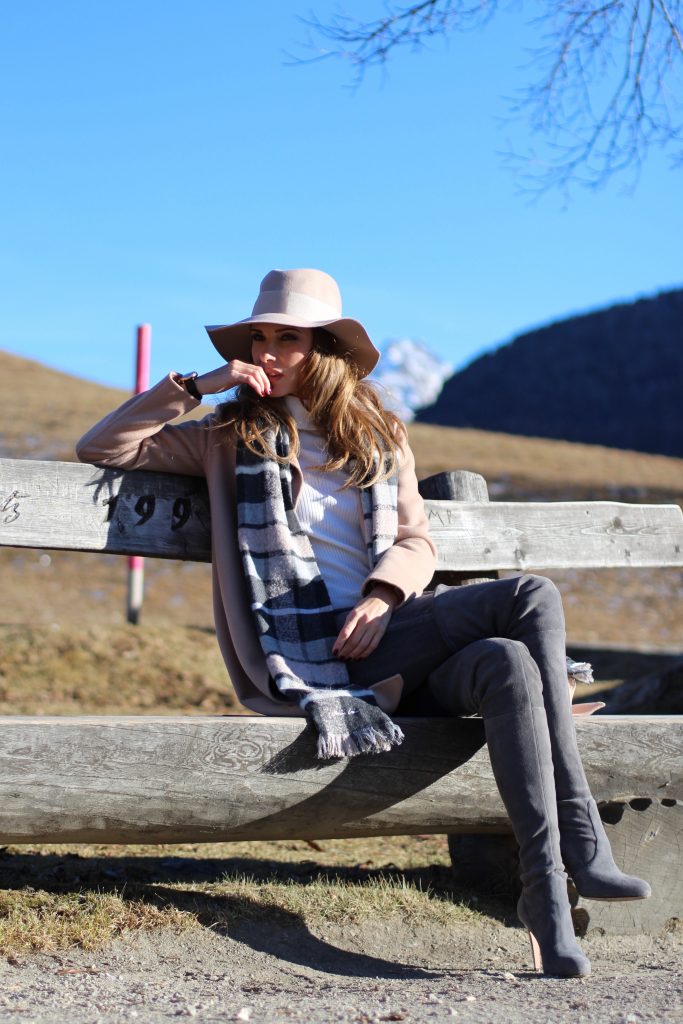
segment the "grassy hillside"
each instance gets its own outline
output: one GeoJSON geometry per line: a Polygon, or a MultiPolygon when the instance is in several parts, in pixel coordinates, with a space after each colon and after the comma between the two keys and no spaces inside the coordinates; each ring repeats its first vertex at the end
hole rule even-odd
{"type": "Polygon", "coordinates": [[[73,446],[76,439],[94,422],[129,396],[123,391],[80,380],[74,377],[48,368],[39,363],[0,350],[0,375],[6,386],[5,409],[10,414],[4,416],[0,430],[0,455],[40,459],[74,459],[73,446]]]}
{"type": "MultiPolygon", "coordinates": [[[[492,496],[604,497],[615,496],[643,500],[683,500],[683,460],[587,445],[474,430],[412,424],[409,431],[420,477],[448,469],[467,469],[482,473],[491,485],[492,496]]],[[[74,459],[73,444],[89,426],[128,397],[126,392],[82,380],[0,350],[0,375],[8,384],[0,442],[0,455],[41,459],[74,459]]]]}
{"type": "Polygon", "coordinates": [[[467,469],[481,473],[487,480],[492,498],[515,500],[547,499],[554,500],[604,499],[660,502],[683,501],[683,459],[613,449],[600,446],[534,438],[462,428],[439,427],[414,422],[410,427],[410,437],[420,477],[451,469],[467,469]]]}

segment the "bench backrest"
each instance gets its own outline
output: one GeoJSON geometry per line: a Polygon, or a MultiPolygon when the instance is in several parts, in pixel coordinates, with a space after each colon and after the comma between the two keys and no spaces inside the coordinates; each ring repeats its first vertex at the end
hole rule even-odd
{"type": "MultiPolygon", "coordinates": [[[[211,561],[210,510],[205,479],[142,471],[110,470],[83,464],[0,459],[0,545],[24,547],[106,552],[199,561],[211,561]]],[[[461,501],[427,498],[426,505],[432,535],[437,546],[439,570],[486,572],[502,569],[683,566],[683,514],[677,505],[641,505],[613,502],[487,502],[483,485],[483,500],[461,501]]],[[[453,493],[452,481],[458,474],[440,474],[421,484],[422,493],[453,493]]],[[[466,478],[475,478],[477,474],[461,474],[466,478]]]]}

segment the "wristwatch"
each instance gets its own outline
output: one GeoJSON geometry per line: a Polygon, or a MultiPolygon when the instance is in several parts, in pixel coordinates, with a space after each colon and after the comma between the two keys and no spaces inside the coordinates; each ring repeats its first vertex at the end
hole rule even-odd
{"type": "Polygon", "coordinates": [[[199,391],[195,382],[198,376],[197,370],[186,374],[175,374],[175,380],[184,387],[190,396],[201,402],[203,397],[199,391]]]}

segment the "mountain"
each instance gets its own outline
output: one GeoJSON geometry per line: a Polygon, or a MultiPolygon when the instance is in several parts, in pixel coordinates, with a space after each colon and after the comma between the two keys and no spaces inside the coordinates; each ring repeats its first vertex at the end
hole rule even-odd
{"type": "Polygon", "coordinates": [[[417,413],[418,422],[476,428],[530,436],[545,437],[683,457],[683,288],[564,320],[525,334],[479,358],[450,378],[435,402],[417,413]]]}
{"type": "Polygon", "coordinates": [[[424,344],[408,338],[390,340],[382,346],[382,358],[372,377],[385,391],[384,397],[386,404],[405,421],[412,421],[416,409],[430,404],[438,397],[444,382],[450,375],[452,366],[430,351],[424,344]]]}

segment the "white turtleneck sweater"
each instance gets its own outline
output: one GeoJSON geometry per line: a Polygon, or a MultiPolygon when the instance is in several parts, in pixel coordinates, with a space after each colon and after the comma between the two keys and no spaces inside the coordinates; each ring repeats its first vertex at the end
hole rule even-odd
{"type": "Polygon", "coordinates": [[[296,422],[300,441],[299,463],[303,476],[303,481],[296,505],[296,512],[302,527],[310,540],[317,563],[328,590],[333,607],[337,609],[348,608],[356,604],[361,597],[361,588],[369,572],[366,547],[361,525],[362,509],[357,487],[341,489],[347,477],[343,471],[323,472],[314,468],[325,461],[325,441],[313,425],[305,407],[296,396],[289,396],[285,399],[288,410],[296,422]]]}

